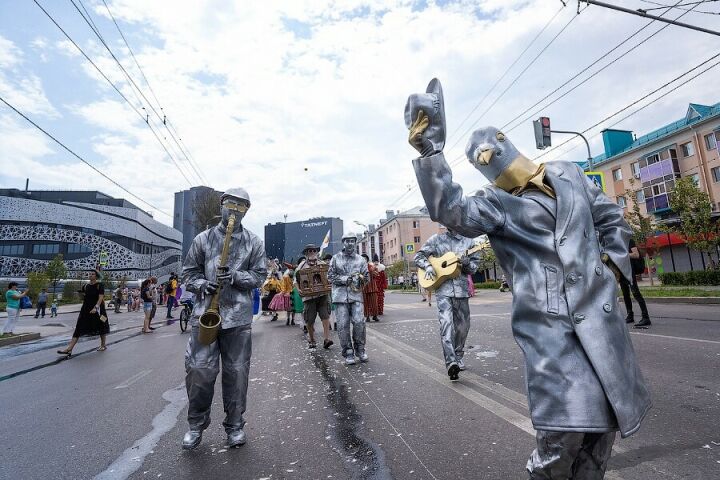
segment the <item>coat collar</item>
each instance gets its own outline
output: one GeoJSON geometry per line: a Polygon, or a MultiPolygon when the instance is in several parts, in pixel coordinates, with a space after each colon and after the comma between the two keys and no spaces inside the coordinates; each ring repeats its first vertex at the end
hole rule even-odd
{"type": "Polygon", "coordinates": [[[556,196],[556,227],[555,232],[556,238],[561,239],[565,234],[568,228],[574,209],[574,195],[572,182],[563,176],[564,172],[561,168],[556,168],[556,166],[551,164],[547,164],[546,169],[546,179],[555,192],[556,196]]]}

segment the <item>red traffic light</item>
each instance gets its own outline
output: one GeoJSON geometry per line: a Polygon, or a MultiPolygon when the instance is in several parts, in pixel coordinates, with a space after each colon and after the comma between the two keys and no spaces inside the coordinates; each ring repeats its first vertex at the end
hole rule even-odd
{"type": "Polygon", "coordinates": [[[543,127],[550,127],[550,121],[549,117],[541,117],[540,119],[543,127]]]}

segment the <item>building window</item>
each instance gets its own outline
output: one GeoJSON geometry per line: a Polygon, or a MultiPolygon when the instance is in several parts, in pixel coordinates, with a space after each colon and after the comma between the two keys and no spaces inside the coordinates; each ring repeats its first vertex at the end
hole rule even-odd
{"type": "Polygon", "coordinates": [[[9,256],[24,255],[24,245],[4,245],[0,247],[0,255],[9,256]]]}
{"type": "Polygon", "coordinates": [[[55,254],[59,253],[59,244],[37,244],[33,246],[33,254],[38,255],[42,255],[55,254]]]}
{"type": "Polygon", "coordinates": [[[622,180],[622,172],[621,168],[619,168],[612,171],[613,178],[615,181],[619,181],[622,180]]]}
{"type": "Polygon", "coordinates": [[[91,250],[88,246],[80,244],[71,243],[69,244],[68,245],[68,250],[67,250],[69,254],[73,253],[77,254],[78,253],[89,253],[92,251],[91,250]]]}
{"type": "Polygon", "coordinates": [[[714,182],[720,182],[720,167],[715,167],[711,169],[711,174],[714,182]]]}
{"type": "Polygon", "coordinates": [[[635,178],[640,178],[640,166],[639,162],[635,162],[631,164],[631,169],[632,173],[635,178]]]}
{"type": "Polygon", "coordinates": [[[693,181],[696,186],[699,185],[699,174],[695,173],[697,174],[694,174],[690,175],[690,179],[691,177],[693,181]]]}
{"type": "Polygon", "coordinates": [[[420,243],[421,239],[420,236],[415,236],[414,239],[414,243],[420,243]]]}
{"type": "Polygon", "coordinates": [[[682,152],[683,157],[686,157],[694,155],[694,148],[693,143],[689,142],[684,144],[683,143],[680,147],[682,152]]]}
{"type": "Polygon", "coordinates": [[[659,156],[658,154],[654,154],[646,157],[647,164],[650,165],[655,163],[659,161],[659,156]]]}
{"type": "Polygon", "coordinates": [[[653,196],[658,196],[656,195],[664,194],[666,191],[665,185],[666,184],[662,183],[661,184],[657,184],[652,186],[652,190],[653,196]]]}
{"type": "Polygon", "coordinates": [[[627,205],[626,198],[623,196],[618,196],[617,199],[617,204],[622,207],[625,208],[627,205]]]}
{"type": "Polygon", "coordinates": [[[645,201],[645,195],[643,190],[640,190],[636,192],[636,200],[639,204],[640,203],[645,201]]]}
{"type": "Polygon", "coordinates": [[[414,220],[413,223],[413,228],[419,228],[420,224],[419,220],[414,220]]]}
{"type": "Polygon", "coordinates": [[[709,151],[717,148],[717,144],[716,140],[715,135],[711,133],[704,136],[704,137],[706,148],[709,151]]]}

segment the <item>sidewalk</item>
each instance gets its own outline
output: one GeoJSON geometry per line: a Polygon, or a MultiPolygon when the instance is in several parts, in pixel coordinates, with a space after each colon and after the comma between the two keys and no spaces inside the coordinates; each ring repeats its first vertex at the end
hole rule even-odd
{"type": "MultiPolygon", "coordinates": [[[[83,303],[78,303],[76,304],[70,304],[60,305],[58,308],[58,314],[65,313],[78,313],[83,303]]],[[[32,308],[22,309],[20,313],[20,317],[34,316],[36,311],[36,305],[32,308]]],[[[49,319],[50,313],[50,307],[49,304],[46,308],[46,313],[45,317],[49,319]]],[[[3,319],[7,318],[7,312],[0,312],[0,319],[3,319]]]]}

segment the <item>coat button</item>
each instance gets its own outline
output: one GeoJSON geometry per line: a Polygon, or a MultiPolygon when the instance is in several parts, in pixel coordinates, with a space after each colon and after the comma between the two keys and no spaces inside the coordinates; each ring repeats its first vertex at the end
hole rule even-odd
{"type": "Polygon", "coordinates": [[[567,238],[566,236],[562,236],[559,241],[559,245],[564,245],[566,240],[567,240],[567,238]]]}
{"type": "Polygon", "coordinates": [[[595,269],[595,273],[599,276],[603,275],[602,274],[602,267],[600,266],[596,266],[595,269]]]}
{"type": "Polygon", "coordinates": [[[573,320],[575,324],[579,324],[585,319],[585,315],[576,313],[576,314],[573,315],[573,320]]]}
{"type": "Polygon", "coordinates": [[[606,303],[603,306],[603,310],[608,313],[610,313],[612,310],[612,308],[610,304],[606,303]]]}
{"type": "Polygon", "coordinates": [[[575,273],[571,273],[567,275],[567,282],[571,284],[575,284],[576,283],[578,278],[576,274],[575,273]]]}

